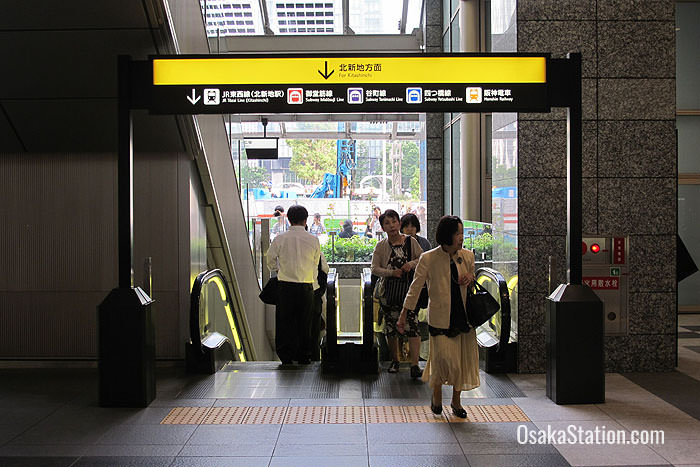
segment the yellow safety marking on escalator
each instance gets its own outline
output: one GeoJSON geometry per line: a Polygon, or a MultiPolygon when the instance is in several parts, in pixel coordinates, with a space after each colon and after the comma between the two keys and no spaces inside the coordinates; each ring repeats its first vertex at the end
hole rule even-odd
{"type": "Polygon", "coordinates": [[[323,424],[325,421],[325,417],[326,407],[318,407],[314,406],[300,407],[289,407],[284,420],[284,424],[323,424]]]}
{"type": "Polygon", "coordinates": [[[161,424],[201,424],[205,416],[209,410],[209,407],[175,407],[170,412],[161,422],[161,424]]]}
{"type": "Polygon", "coordinates": [[[326,408],[325,423],[328,424],[365,424],[364,406],[332,406],[326,408]]]}
{"type": "Polygon", "coordinates": [[[463,405],[468,414],[465,420],[454,415],[449,405],[444,405],[442,415],[434,415],[429,406],[344,406],[276,407],[176,407],[162,420],[160,424],[218,424],[223,425],[246,424],[366,424],[399,423],[444,423],[525,422],[530,420],[524,412],[516,405],[463,405]]]}
{"type": "Polygon", "coordinates": [[[250,408],[251,407],[213,407],[204,418],[203,424],[229,425],[232,424],[241,424],[244,420],[250,408]]]}

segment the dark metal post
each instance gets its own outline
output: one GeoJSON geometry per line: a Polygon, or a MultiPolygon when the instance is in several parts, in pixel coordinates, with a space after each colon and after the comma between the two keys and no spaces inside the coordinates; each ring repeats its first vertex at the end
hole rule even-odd
{"type": "Polygon", "coordinates": [[[99,403],[105,407],[146,407],[155,397],[156,392],[155,369],[155,332],[151,307],[153,300],[141,288],[133,286],[133,138],[131,109],[134,103],[134,94],[141,90],[133,87],[134,65],[129,56],[118,56],[118,172],[118,273],[119,287],[112,290],[97,307],[98,341],[99,403]]]}
{"type": "Polygon", "coordinates": [[[582,219],[583,215],[582,198],[582,86],[581,82],[582,74],[581,53],[570,53],[568,57],[570,69],[570,99],[567,114],[567,204],[567,281],[571,284],[582,284],[582,256],[581,252],[582,236],[582,219]]]}
{"type": "Polygon", "coordinates": [[[567,107],[567,284],[561,284],[548,296],[548,306],[545,317],[547,365],[546,380],[546,395],[557,404],[592,403],[601,403],[605,401],[603,303],[590,288],[582,283],[582,126],[581,53],[570,53],[567,59],[551,59],[548,73],[548,82],[550,86],[550,104],[554,107],[567,107]]]}
{"type": "Polygon", "coordinates": [[[118,275],[120,288],[129,288],[134,286],[133,275],[133,129],[131,107],[131,57],[123,55],[118,57],[118,177],[118,275]]]}

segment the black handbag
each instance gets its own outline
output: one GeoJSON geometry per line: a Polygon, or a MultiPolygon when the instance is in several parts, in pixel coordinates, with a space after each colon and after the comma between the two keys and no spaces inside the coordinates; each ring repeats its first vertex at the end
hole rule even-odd
{"type": "Polygon", "coordinates": [[[486,322],[500,310],[500,303],[491,295],[489,291],[475,280],[473,290],[470,290],[467,295],[467,317],[470,324],[475,328],[480,326],[486,322]]]}
{"type": "MultiPolygon", "coordinates": [[[[416,305],[416,309],[427,308],[429,299],[427,286],[425,283],[421,290],[419,298],[416,305]]],[[[412,257],[411,246],[411,242],[409,237],[408,246],[408,257],[410,261],[412,257]]],[[[412,270],[409,274],[409,285],[413,281],[415,270],[412,270]]]]}
{"type": "Polygon", "coordinates": [[[278,301],[279,291],[279,282],[277,277],[271,277],[268,281],[263,288],[259,296],[259,297],[264,303],[272,305],[276,305],[278,301]]]}
{"type": "Polygon", "coordinates": [[[403,276],[399,278],[395,277],[384,277],[384,285],[385,289],[383,297],[379,298],[381,303],[386,306],[402,306],[409,289],[410,283],[403,276]]]}

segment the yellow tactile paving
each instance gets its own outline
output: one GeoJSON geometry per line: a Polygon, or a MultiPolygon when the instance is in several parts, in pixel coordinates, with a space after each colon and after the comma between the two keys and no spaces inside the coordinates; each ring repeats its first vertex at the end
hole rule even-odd
{"type": "Polygon", "coordinates": [[[325,423],[330,424],[365,424],[364,407],[362,406],[332,406],[326,408],[325,423]]]}
{"type": "Polygon", "coordinates": [[[221,424],[225,425],[232,424],[241,424],[243,421],[250,408],[251,407],[213,407],[206,415],[202,424],[221,424]]]}
{"type": "Polygon", "coordinates": [[[519,407],[512,405],[464,405],[468,418],[462,419],[453,415],[451,407],[447,405],[443,407],[443,415],[435,416],[429,406],[344,406],[276,407],[174,407],[161,422],[161,424],[221,424],[225,425],[244,424],[347,424],[416,423],[439,423],[522,422],[530,420],[519,407]]]}
{"type": "Polygon", "coordinates": [[[161,424],[201,424],[210,407],[175,407],[170,412],[161,422],[161,424]]]}
{"type": "Polygon", "coordinates": [[[455,416],[450,405],[444,405],[443,408],[443,412],[446,416],[448,421],[451,423],[461,423],[484,422],[488,422],[490,421],[481,408],[483,406],[473,405],[464,405],[463,407],[467,412],[467,418],[465,419],[455,416]]]}
{"type": "Polygon", "coordinates": [[[520,422],[529,421],[529,419],[517,405],[485,405],[481,407],[486,416],[488,417],[490,422],[520,422]]]}
{"type": "Polygon", "coordinates": [[[399,406],[366,406],[365,411],[366,423],[405,423],[406,421],[402,408],[399,406]]]}
{"type": "Polygon", "coordinates": [[[287,407],[250,407],[250,409],[246,415],[242,423],[245,424],[283,424],[287,407]]]}
{"type": "Polygon", "coordinates": [[[438,415],[434,414],[429,406],[401,406],[407,423],[436,423],[447,422],[446,418],[442,414],[438,415]]]}
{"type": "Polygon", "coordinates": [[[325,417],[326,407],[314,407],[316,406],[298,407],[289,407],[284,420],[284,424],[323,424],[325,421],[325,417]]]}

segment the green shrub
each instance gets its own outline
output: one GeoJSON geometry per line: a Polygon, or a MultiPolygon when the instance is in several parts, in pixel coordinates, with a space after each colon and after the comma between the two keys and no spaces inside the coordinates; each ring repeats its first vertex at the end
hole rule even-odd
{"type": "Polygon", "coordinates": [[[336,237],[334,242],[335,250],[333,254],[333,242],[329,239],[325,244],[320,247],[328,262],[370,262],[377,240],[372,238],[357,235],[350,238],[340,238],[336,237]]]}

